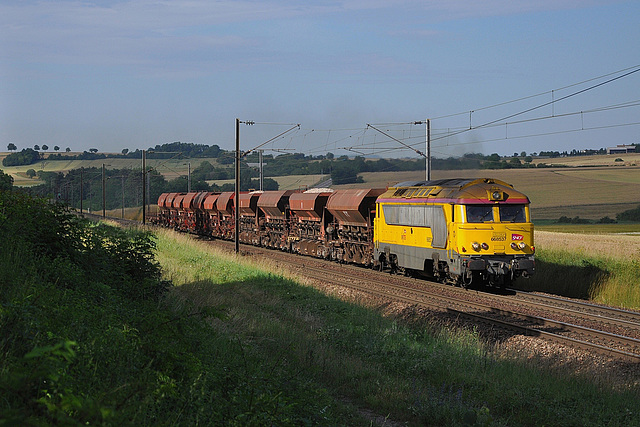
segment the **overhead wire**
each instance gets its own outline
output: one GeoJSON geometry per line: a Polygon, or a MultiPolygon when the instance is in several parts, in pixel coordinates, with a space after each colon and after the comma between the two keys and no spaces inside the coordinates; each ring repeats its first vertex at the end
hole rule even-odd
{"type": "Polygon", "coordinates": [[[496,123],[499,123],[509,119],[544,107],[567,99],[574,96],[581,94],[630,75],[640,71],[640,67],[624,74],[599,83],[572,93],[555,100],[550,101],[506,116],[498,119],[492,120],[481,125],[475,126],[470,126],[469,129],[464,129],[449,136],[453,136],[473,130],[485,128],[496,123]]]}
{"type": "Polygon", "coordinates": [[[504,102],[461,112],[431,118],[434,120],[452,117],[461,115],[465,115],[471,112],[476,112],[498,107],[534,98],[545,95],[553,94],[553,93],[567,89],[607,77],[624,72],[635,69],[635,72],[640,70],[640,64],[634,66],[595,77],[555,89],[527,96],[504,102]]]}
{"type": "MultiPolygon", "coordinates": [[[[432,142],[442,141],[470,131],[500,127],[505,127],[544,120],[565,118],[567,117],[640,106],[640,100],[632,101],[580,111],[576,111],[568,113],[547,115],[508,122],[508,120],[557,103],[631,75],[640,71],[640,65],[637,65],[548,91],[463,112],[435,117],[432,120],[445,118],[482,111],[551,94],[553,99],[499,118],[477,125],[450,127],[445,130],[432,130],[432,142]],[[604,78],[608,79],[557,98],[553,96],[558,92],[599,80],[604,78]]],[[[411,128],[406,136],[406,129],[399,129],[403,136],[397,137],[390,135],[391,130],[385,132],[386,136],[400,143],[403,147],[389,146],[390,141],[378,140],[376,132],[372,136],[366,132],[372,124],[364,128],[322,129],[313,128],[303,133],[304,128],[297,128],[296,134],[302,133],[302,140],[306,141],[308,136],[323,132],[328,133],[324,144],[306,151],[312,153],[326,153],[332,150],[343,150],[360,154],[370,151],[379,155],[385,153],[410,149],[416,151],[415,147],[425,144],[423,135],[413,136],[411,128]],[[355,143],[347,145],[343,143],[352,139],[355,143]],[[344,132],[349,132],[345,137],[344,132]]],[[[636,125],[636,122],[602,126],[591,126],[574,129],[515,136],[461,143],[457,142],[446,146],[453,146],[473,144],[508,139],[517,139],[580,131],[636,125]]],[[[411,121],[376,123],[375,126],[384,127],[399,127],[419,124],[423,122],[411,121]]],[[[295,134],[289,138],[289,145],[294,144],[295,134]]],[[[283,125],[284,123],[260,122],[264,124],[283,125]]]]}

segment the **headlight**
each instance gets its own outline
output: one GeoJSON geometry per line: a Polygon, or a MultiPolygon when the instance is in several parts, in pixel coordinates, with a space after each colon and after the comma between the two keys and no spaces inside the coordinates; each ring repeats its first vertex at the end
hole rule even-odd
{"type": "Polygon", "coordinates": [[[482,249],[487,250],[489,249],[489,245],[486,243],[482,243],[482,249]]]}
{"type": "Polygon", "coordinates": [[[491,193],[492,200],[501,200],[502,198],[502,193],[498,191],[495,191],[491,193]]]}
{"type": "Polygon", "coordinates": [[[518,245],[518,246],[520,250],[524,250],[526,248],[526,244],[524,242],[520,242],[518,245]]]}
{"type": "Polygon", "coordinates": [[[475,251],[479,251],[480,249],[480,244],[477,242],[472,242],[472,247],[475,251]]]}

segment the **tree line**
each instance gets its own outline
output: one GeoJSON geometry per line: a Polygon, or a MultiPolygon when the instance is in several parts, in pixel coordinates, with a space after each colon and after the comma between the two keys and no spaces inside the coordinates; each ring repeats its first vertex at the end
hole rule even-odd
{"type": "MultiPolygon", "coordinates": [[[[41,171],[34,172],[45,183],[22,189],[32,195],[60,201],[79,209],[82,204],[82,209],[87,209],[92,212],[102,210],[103,204],[103,176],[101,168],[92,167],[72,170],[66,173],[41,171]]],[[[121,208],[142,206],[143,197],[143,175],[141,169],[106,169],[104,176],[104,197],[105,209],[109,210],[121,208]]],[[[186,176],[182,176],[168,180],[156,170],[148,170],[146,176],[147,204],[155,204],[161,194],[167,192],[188,192],[188,180],[186,176]]],[[[213,192],[234,191],[235,183],[220,185],[206,183],[207,179],[205,171],[209,168],[202,165],[194,170],[191,181],[191,191],[209,191],[213,192]]],[[[258,188],[259,184],[258,179],[254,178],[254,172],[245,166],[241,175],[241,191],[258,188]]],[[[278,190],[278,183],[272,179],[264,179],[264,190],[278,190]]],[[[3,181],[0,175],[0,189],[3,181]]]]}

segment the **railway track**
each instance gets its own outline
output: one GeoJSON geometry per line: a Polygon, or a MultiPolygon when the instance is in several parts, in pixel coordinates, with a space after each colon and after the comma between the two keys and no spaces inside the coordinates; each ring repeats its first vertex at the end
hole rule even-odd
{"type": "MultiPolygon", "coordinates": [[[[640,340],[633,338],[542,317],[528,315],[502,309],[484,302],[477,302],[444,296],[432,291],[409,288],[405,286],[382,281],[376,282],[355,277],[349,272],[340,273],[332,269],[330,275],[331,281],[379,297],[438,310],[444,310],[452,315],[465,318],[475,323],[483,323],[505,328],[513,332],[546,339],[564,345],[568,345],[633,362],[640,362],[640,340]]],[[[303,271],[305,277],[326,282],[328,276],[326,269],[305,265],[303,271]]]]}
{"type": "Polygon", "coordinates": [[[279,265],[286,264],[286,268],[301,276],[327,284],[332,284],[360,291],[382,300],[391,300],[445,312],[455,318],[462,318],[474,324],[483,324],[493,328],[501,328],[511,333],[536,337],[559,344],[573,347],[629,362],[640,363],[640,313],[623,310],[549,296],[519,292],[510,292],[506,295],[469,291],[437,283],[400,276],[395,276],[349,265],[340,265],[313,258],[262,249],[244,245],[246,255],[264,253],[278,260],[279,265]]]}
{"type": "Polygon", "coordinates": [[[530,306],[539,307],[557,307],[565,312],[585,317],[617,327],[636,330],[640,335],[640,312],[631,311],[618,308],[599,305],[586,302],[567,299],[549,295],[537,294],[521,291],[515,291],[517,301],[523,301],[530,306]]]}

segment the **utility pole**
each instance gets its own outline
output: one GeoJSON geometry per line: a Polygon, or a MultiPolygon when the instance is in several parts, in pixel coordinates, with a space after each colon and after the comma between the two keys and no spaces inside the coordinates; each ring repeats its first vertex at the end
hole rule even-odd
{"type": "Polygon", "coordinates": [[[188,162],[188,191],[190,194],[191,190],[191,164],[192,163],[188,162]]]}
{"type": "Polygon", "coordinates": [[[260,149],[259,151],[258,149],[259,157],[259,168],[260,176],[259,187],[260,191],[263,191],[264,180],[263,163],[263,151],[265,150],[260,149]]]}
{"type": "Polygon", "coordinates": [[[426,150],[427,154],[426,159],[426,180],[429,181],[431,180],[431,171],[432,167],[431,162],[431,136],[430,119],[426,119],[426,150]]]}
{"type": "Polygon", "coordinates": [[[80,174],[80,215],[83,216],[83,177],[84,167],[81,167],[80,174]]]}
{"type": "Polygon", "coordinates": [[[106,164],[102,163],[102,202],[103,218],[106,218],[106,180],[105,165],[106,164]]]}
{"type": "Polygon", "coordinates": [[[240,120],[236,117],[235,130],[235,135],[236,139],[235,143],[235,199],[234,204],[235,208],[234,210],[235,228],[234,232],[235,250],[236,254],[239,253],[239,216],[238,209],[239,197],[240,175],[240,151],[239,128],[240,120]]]}
{"type": "Polygon", "coordinates": [[[240,159],[259,148],[276,139],[297,128],[300,129],[300,124],[297,124],[288,130],[272,138],[252,149],[245,152],[244,154],[240,152],[239,125],[241,123],[248,125],[254,125],[255,121],[241,121],[236,117],[235,128],[236,143],[235,158],[235,210],[234,214],[235,220],[235,249],[236,253],[239,253],[239,214],[238,210],[240,185],[240,159]]]}
{"type": "Polygon", "coordinates": [[[125,211],[125,205],[124,186],[124,175],[121,175],[121,179],[122,197],[122,207],[121,218],[124,219],[125,211]]]}
{"type": "Polygon", "coordinates": [[[142,224],[145,225],[146,223],[146,151],[142,149],[142,191],[143,201],[142,206],[143,204],[142,215],[142,224]]]}

